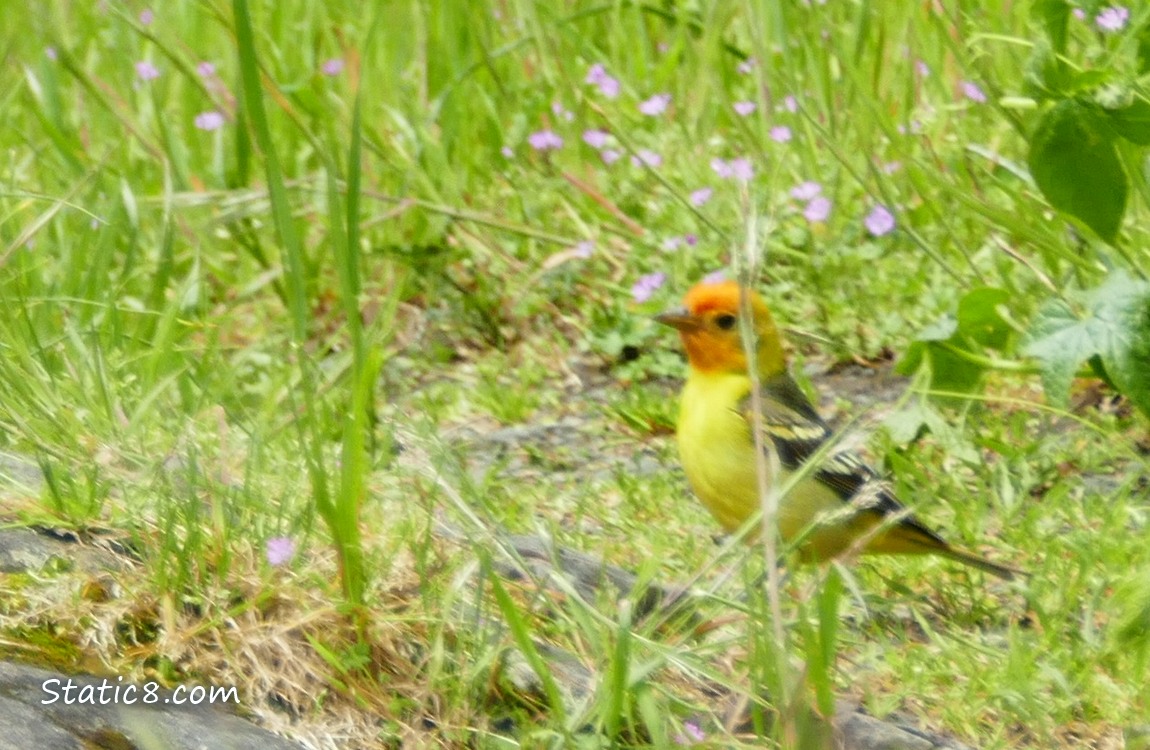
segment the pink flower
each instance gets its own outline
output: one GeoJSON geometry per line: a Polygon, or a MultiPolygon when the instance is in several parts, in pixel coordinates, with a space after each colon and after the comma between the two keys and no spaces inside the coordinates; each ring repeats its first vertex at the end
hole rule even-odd
{"type": "Polygon", "coordinates": [[[594,148],[599,149],[603,148],[608,142],[609,135],[606,131],[591,129],[583,132],[583,141],[588,145],[594,148]]]}
{"type": "Polygon", "coordinates": [[[631,292],[634,300],[639,303],[645,302],[664,284],[666,277],[665,272],[655,272],[641,276],[633,285],[631,292]]]}
{"type": "Polygon", "coordinates": [[[745,117],[755,112],[756,108],[757,108],[755,102],[751,101],[741,101],[733,103],[733,110],[740,116],[745,117]]]}
{"type": "Polygon", "coordinates": [[[1104,8],[1096,17],[1095,22],[1096,26],[1102,31],[1107,32],[1115,32],[1119,31],[1125,27],[1129,19],[1130,14],[1128,8],[1121,6],[1112,6],[1104,8]]]}
{"type": "Polygon", "coordinates": [[[783,100],[783,106],[786,111],[793,113],[798,112],[798,103],[796,97],[792,95],[786,95],[783,100]]]}
{"type": "Polygon", "coordinates": [[[929,67],[925,61],[920,59],[916,61],[915,66],[917,73],[922,77],[928,77],[931,71],[929,67]]]}
{"type": "Polygon", "coordinates": [[[500,152],[505,158],[510,159],[514,157],[514,152],[512,148],[505,145],[500,150],[500,152]]]}
{"type": "Polygon", "coordinates": [[[811,199],[808,203],[803,212],[804,218],[809,222],[816,223],[825,221],[829,216],[832,206],[832,202],[824,196],[818,195],[811,199]]]}
{"type": "Polygon", "coordinates": [[[1084,21],[1086,18],[1086,14],[1084,9],[1080,8],[1075,8],[1072,10],[1072,14],[1078,21],[1084,21]]]}
{"type": "Polygon", "coordinates": [[[689,196],[689,201],[692,206],[700,207],[707,203],[712,196],[713,192],[713,189],[709,187],[704,187],[691,192],[689,196]]]}
{"type": "Polygon", "coordinates": [[[753,176],[753,166],[748,158],[740,158],[727,161],[718,158],[714,158],[711,163],[712,168],[721,179],[733,179],[743,181],[749,181],[753,176]]]}
{"type": "Polygon", "coordinates": [[[637,167],[645,165],[652,168],[657,168],[662,165],[662,157],[657,153],[648,149],[638,149],[631,159],[632,164],[637,167]]]}
{"type": "Polygon", "coordinates": [[[790,194],[794,199],[802,201],[808,201],[821,194],[823,188],[820,183],[813,181],[805,181],[791,190],[790,194]]]}
{"type": "Polygon", "coordinates": [[[893,161],[884,163],[880,166],[880,170],[885,174],[889,175],[901,170],[903,165],[900,161],[893,161]]]}
{"type": "Polygon", "coordinates": [[[644,101],[639,104],[639,109],[642,114],[650,116],[656,116],[663,113],[667,108],[671,100],[671,96],[668,92],[661,94],[657,94],[644,101]]]}
{"type": "Polygon", "coordinates": [[[771,127],[769,134],[770,138],[776,142],[781,143],[789,142],[792,138],[792,131],[788,126],[782,125],[771,127]]]}
{"type": "Polygon", "coordinates": [[[279,566],[284,564],[291,560],[295,553],[295,545],[293,540],[288,537],[275,537],[267,540],[266,545],[266,556],[270,565],[275,566],[279,566]]]}
{"type": "Polygon", "coordinates": [[[682,245],[683,239],[677,236],[666,238],[662,244],[663,250],[669,252],[676,250],[682,245]]]}
{"type": "Polygon", "coordinates": [[[225,119],[223,114],[217,111],[206,111],[197,115],[194,119],[194,123],[197,128],[206,131],[212,131],[217,130],[225,124],[225,119]]]}
{"type": "Polygon", "coordinates": [[[204,78],[212,78],[216,73],[216,68],[212,62],[203,61],[198,63],[196,67],[197,73],[204,78]]]}
{"type": "Polygon", "coordinates": [[[749,74],[753,69],[756,63],[755,58],[751,57],[739,63],[736,69],[738,73],[745,75],[749,74]]]}
{"type": "Polygon", "coordinates": [[[599,153],[605,164],[610,165],[616,162],[623,155],[620,151],[613,149],[605,149],[599,153]]]}
{"type": "Polygon", "coordinates": [[[976,103],[983,103],[987,102],[987,97],[983,90],[975,83],[968,81],[964,81],[959,84],[963,94],[967,98],[976,103]]]}
{"type": "Polygon", "coordinates": [[[568,110],[559,102],[553,102],[551,106],[552,111],[559,119],[570,122],[574,119],[574,114],[568,110]]]}
{"type": "Polygon", "coordinates": [[[676,745],[691,745],[701,742],[706,739],[706,735],[701,729],[696,721],[692,720],[688,720],[683,723],[683,733],[677,735],[673,738],[676,745]]]}
{"type": "Polygon", "coordinates": [[[52,46],[47,46],[44,51],[46,56],[49,60],[56,61],[58,58],[58,54],[56,48],[52,46]]]}
{"type": "Polygon", "coordinates": [[[594,249],[594,243],[589,240],[585,240],[576,244],[573,249],[575,257],[587,259],[592,257],[594,249]]]}
{"type": "Polygon", "coordinates": [[[159,77],[160,73],[159,69],[150,61],[145,60],[136,63],[135,68],[137,76],[141,81],[150,81],[159,77]]]}
{"type": "Polygon", "coordinates": [[[754,173],[753,166],[748,158],[738,158],[732,160],[729,164],[732,177],[737,180],[742,181],[748,181],[752,179],[754,173]]]}
{"type": "Polygon", "coordinates": [[[883,236],[893,231],[896,225],[895,218],[888,208],[880,204],[873,208],[871,212],[864,218],[864,225],[867,230],[872,236],[879,237],[883,236]]]}
{"type": "Polygon", "coordinates": [[[620,89],[620,84],[618,80],[609,75],[603,65],[598,63],[591,66],[588,71],[585,82],[597,86],[602,94],[609,99],[613,99],[618,96],[620,89]]]}
{"type": "Polygon", "coordinates": [[[706,274],[702,279],[703,283],[711,284],[721,282],[727,280],[728,277],[725,269],[720,269],[706,274]]]}
{"type": "Polygon", "coordinates": [[[538,151],[543,151],[559,149],[564,145],[564,141],[559,135],[548,129],[544,129],[530,134],[528,137],[528,142],[532,148],[538,151]]]}
{"type": "Polygon", "coordinates": [[[141,25],[148,26],[152,24],[154,20],[154,12],[150,9],[144,9],[139,14],[138,18],[141,25]]]}
{"type": "Polygon", "coordinates": [[[697,245],[698,241],[697,235],[690,233],[683,236],[684,241],[688,246],[693,247],[697,245]]]}
{"type": "Polygon", "coordinates": [[[321,67],[321,72],[325,75],[331,77],[339,75],[342,71],[344,67],[344,61],[339,58],[332,58],[325,61],[321,67]]]}

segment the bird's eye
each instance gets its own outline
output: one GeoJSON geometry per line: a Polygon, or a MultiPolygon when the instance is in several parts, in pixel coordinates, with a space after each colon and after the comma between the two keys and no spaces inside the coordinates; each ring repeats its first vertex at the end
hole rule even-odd
{"type": "Polygon", "coordinates": [[[736,316],[729,314],[721,314],[715,320],[716,324],[720,329],[727,330],[733,329],[737,321],[736,316]]]}

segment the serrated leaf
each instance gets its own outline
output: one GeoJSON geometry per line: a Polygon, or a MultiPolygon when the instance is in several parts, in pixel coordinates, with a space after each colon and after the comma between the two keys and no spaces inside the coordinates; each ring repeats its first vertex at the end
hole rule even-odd
{"type": "Polygon", "coordinates": [[[1011,295],[1002,288],[983,287],[968,292],[959,302],[957,313],[957,320],[959,332],[977,343],[987,347],[1000,350],[1004,348],[1008,342],[1012,330],[1000,313],[998,307],[1006,304],[1011,295]]]}
{"type": "Polygon", "coordinates": [[[1114,385],[1142,411],[1150,416],[1150,283],[1132,279],[1122,271],[1116,271],[1099,287],[1081,295],[1087,311],[1081,317],[1062,300],[1052,300],[1042,307],[1035,319],[1024,351],[1041,361],[1044,387],[1050,400],[1057,405],[1066,406],[1072,380],[1080,364],[1097,356],[1114,385]]]}
{"type": "Polygon", "coordinates": [[[1042,193],[1055,208],[1079,219],[1103,239],[1112,244],[1116,241],[1125,210],[1128,190],[1127,178],[1113,144],[1113,136],[1100,122],[1100,116],[1094,109],[1074,100],[1066,100],[1055,106],[1044,115],[1032,138],[1028,158],[1030,170],[1042,193]]]}
{"type": "Polygon", "coordinates": [[[1049,301],[1040,308],[1032,324],[1029,342],[1023,352],[1039,359],[1042,365],[1041,377],[1047,397],[1054,405],[1064,407],[1068,404],[1069,390],[1079,364],[1097,352],[1092,338],[1082,322],[1065,302],[1056,299],[1049,301]]]}

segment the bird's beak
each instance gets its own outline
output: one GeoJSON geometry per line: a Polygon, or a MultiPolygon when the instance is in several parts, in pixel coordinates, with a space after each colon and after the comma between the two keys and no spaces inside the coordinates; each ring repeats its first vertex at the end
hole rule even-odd
{"type": "Polygon", "coordinates": [[[698,328],[699,324],[698,318],[693,315],[684,307],[680,307],[667,310],[655,316],[654,319],[658,322],[675,328],[681,331],[688,331],[698,328]]]}

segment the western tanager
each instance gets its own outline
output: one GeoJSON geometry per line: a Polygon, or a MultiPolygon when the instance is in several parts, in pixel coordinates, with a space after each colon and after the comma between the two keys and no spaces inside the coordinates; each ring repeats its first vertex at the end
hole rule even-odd
{"type": "MultiPolygon", "coordinates": [[[[693,490],[728,532],[736,530],[760,507],[750,393],[752,384],[740,331],[740,288],[736,281],[701,282],[686,294],[684,307],[663,312],[655,319],[678,329],[689,360],[689,374],[681,395],[677,440],[682,464],[693,490]]],[[[830,449],[780,501],[777,515],[779,534],[784,542],[799,541],[800,557],[809,560],[828,560],[854,547],[865,553],[937,554],[1011,580],[1017,571],[954,547],[914,517],[895,497],[889,485],[850,451],[830,449]]],[[[783,481],[822,449],[833,434],[788,372],[783,346],[769,309],[758,295],[748,290],[756,343],[756,367],[761,389],[762,432],[779,458],[783,481]]]]}

